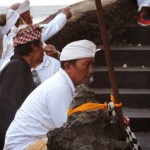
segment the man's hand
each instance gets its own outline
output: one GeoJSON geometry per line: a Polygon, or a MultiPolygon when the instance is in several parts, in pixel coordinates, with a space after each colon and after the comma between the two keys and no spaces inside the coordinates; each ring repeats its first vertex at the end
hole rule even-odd
{"type": "Polygon", "coordinates": [[[63,8],[62,13],[64,13],[66,15],[67,19],[70,19],[72,16],[72,14],[69,7],[64,9],[63,8]]]}
{"type": "Polygon", "coordinates": [[[56,49],[53,45],[49,44],[45,46],[44,49],[44,50],[47,55],[59,60],[60,54],[61,53],[57,50],[56,49]]]}

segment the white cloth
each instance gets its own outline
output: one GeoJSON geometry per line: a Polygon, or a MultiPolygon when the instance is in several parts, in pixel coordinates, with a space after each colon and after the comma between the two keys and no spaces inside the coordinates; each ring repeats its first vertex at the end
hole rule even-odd
{"type": "Polygon", "coordinates": [[[59,31],[63,28],[66,23],[67,19],[65,14],[63,13],[58,14],[52,21],[51,21],[47,24],[42,24],[39,26],[44,27],[42,34],[42,41],[44,41],[44,42],[50,38],[59,31]]]}
{"type": "Polygon", "coordinates": [[[35,68],[33,69],[37,71],[39,77],[41,82],[45,81],[46,79],[50,77],[58,71],[60,67],[60,62],[57,60],[51,57],[46,55],[45,53],[44,55],[43,62],[35,68]]]}
{"type": "Polygon", "coordinates": [[[19,31],[27,26],[28,25],[20,25],[17,29],[14,25],[14,28],[13,26],[9,34],[8,35],[4,35],[3,42],[3,49],[2,58],[1,58],[3,62],[2,66],[0,68],[1,71],[2,69],[9,61],[11,57],[14,53],[13,41],[13,37],[15,37],[18,32],[19,31]]]}
{"type": "Polygon", "coordinates": [[[143,6],[150,7],[150,0],[137,0],[138,6],[138,11],[140,11],[143,6]]]}
{"type": "Polygon", "coordinates": [[[63,71],[60,67],[59,72],[58,72],[53,76],[45,81],[32,92],[27,98],[24,102],[20,109],[17,112],[14,120],[9,127],[7,131],[6,136],[4,150],[21,150],[25,148],[30,144],[33,143],[39,139],[42,138],[46,137],[47,132],[57,127],[61,127],[67,120],[67,112],[70,104],[73,98],[73,93],[74,95],[75,88],[71,80],[64,70],[63,71]]]}
{"type": "Polygon", "coordinates": [[[84,58],[92,57],[93,58],[95,57],[95,53],[101,49],[96,49],[96,45],[92,42],[88,40],[78,40],[80,41],[75,41],[71,43],[70,43],[63,48],[61,53],[60,56],[60,61],[65,61],[77,59],[84,58]]]}
{"type": "Polygon", "coordinates": [[[20,14],[21,14],[29,10],[30,9],[29,5],[30,7],[30,3],[29,0],[26,0],[22,3],[21,4],[18,8],[19,9],[14,10],[12,9],[8,9],[7,16],[6,14],[6,18],[7,22],[6,20],[6,25],[3,26],[1,30],[1,31],[3,35],[7,34],[16,23],[20,16],[20,14]]]}
{"type": "MultiPolygon", "coordinates": [[[[42,25],[40,25],[44,27],[42,34],[42,38],[43,42],[50,38],[51,37],[55,34],[60,30],[62,29],[62,28],[66,23],[67,19],[65,14],[61,13],[59,14],[51,21],[47,24],[42,25]]],[[[13,37],[15,36],[18,31],[19,30],[15,27],[14,26],[11,30],[11,32],[7,35],[4,36],[3,41],[3,46],[2,59],[1,57],[2,61],[2,67],[1,65],[0,70],[7,64],[11,57],[14,53],[13,41],[13,37]]]]}
{"type": "MultiPolygon", "coordinates": [[[[2,40],[4,35],[3,35],[1,31],[0,32],[0,39],[2,40]]],[[[0,27],[1,28],[1,25],[0,27]]],[[[2,29],[0,29],[0,30],[1,30],[2,29]]]]}
{"type": "Polygon", "coordinates": [[[19,14],[21,14],[29,10],[30,10],[30,1],[28,0],[26,0],[22,3],[21,4],[18,8],[19,9],[14,10],[19,14]]]}

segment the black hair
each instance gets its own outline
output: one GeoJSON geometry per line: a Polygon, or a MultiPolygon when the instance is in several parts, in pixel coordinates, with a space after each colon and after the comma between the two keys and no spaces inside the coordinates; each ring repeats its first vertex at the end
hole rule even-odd
{"type": "Polygon", "coordinates": [[[75,64],[78,59],[74,59],[74,60],[63,61],[59,62],[61,63],[61,68],[64,69],[64,67],[65,63],[69,63],[73,65],[75,65],[75,64]]]}
{"type": "Polygon", "coordinates": [[[38,47],[39,47],[41,41],[40,40],[37,40],[30,42],[26,44],[19,45],[14,47],[14,53],[19,55],[24,56],[24,55],[27,56],[33,51],[33,46],[38,47]]]}

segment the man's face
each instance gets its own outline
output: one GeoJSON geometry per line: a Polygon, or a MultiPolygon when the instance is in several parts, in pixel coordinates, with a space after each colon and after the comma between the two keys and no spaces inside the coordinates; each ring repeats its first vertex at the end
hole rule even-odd
{"type": "Polygon", "coordinates": [[[76,64],[70,64],[69,71],[68,69],[69,73],[68,73],[74,84],[76,86],[80,84],[86,83],[85,84],[91,83],[90,82],[90,78],[91,78],[93,73],[94,59],[92,58],[83,58],[78,60],[74,63],[76,64]]]}
{"type": "Polygon", "coordinates": [[[43,62],[44,51],[42,46],[43,46],[42,42],[41,41],[39,46],[34,48],[34,57],[33,61],[34,65],[33,64],[34,67],[41,63],[42,62],[43,62]]]}
{"type": "Polygon", "coordinates": [[[22,18],[25,22],[27,24],[31,25],[33,23],[32,18],[32,17],[29,10],[27,11],[21,16],[22,18]]]}

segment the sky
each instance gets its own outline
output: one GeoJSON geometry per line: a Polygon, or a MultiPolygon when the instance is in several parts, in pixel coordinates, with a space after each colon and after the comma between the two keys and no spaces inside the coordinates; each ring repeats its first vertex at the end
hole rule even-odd
{"type": "MultiPolygon", "coordinates": [[[[68,5],[78,2],[83,1],[81,0],[30,0],[30,2],[31,6],[35,6],[40,5],[40,6],[44,5],[48,6],[46,5],[68,5]]],[[[25,0],[1,0],[0,5],[3,6],[9,6],[14,3],[18,2],[22,2],[25,0]]]]}

